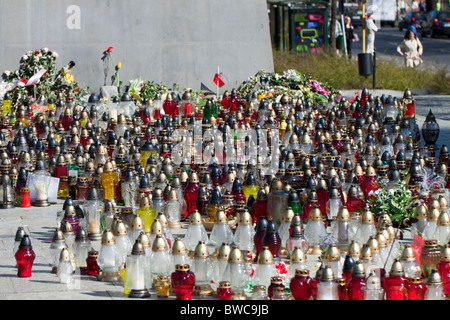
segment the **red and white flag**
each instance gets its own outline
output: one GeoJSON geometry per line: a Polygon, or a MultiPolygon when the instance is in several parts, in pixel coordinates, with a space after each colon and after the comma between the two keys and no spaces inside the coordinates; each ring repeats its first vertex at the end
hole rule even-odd
{"type": "Polygon", "coordinates": [[[27,82],[28,81],[22,78],[21,78],[17,80],[16,80],[13,86],[13,89],[19,86],[25,86],[27,82]]]}
{"type": "Polygon", "coordinates": [[[42,69],[38,71],[27,81],[26,86],[35,85],[40,82],[41,77],[45,75],[48,71],[49,70],[43,69],[42,69]]]}
{"type": "Polygon", "coordinates": [[[219,66],[213,80],[214,84],[215,84],[220,88],[224,86],[230,80],[223,74],[224,73],[219,71],[219,66]]]}

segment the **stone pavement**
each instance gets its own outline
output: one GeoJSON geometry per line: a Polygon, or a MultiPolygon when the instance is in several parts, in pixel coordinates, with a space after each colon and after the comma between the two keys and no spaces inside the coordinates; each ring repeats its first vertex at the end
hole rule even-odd
{"type": "MultiPolygon", "coordinates": [[[[82,275],[76,278],[75,283],[68,285],[59,283],[56,275],[51,273],[51,261],[49,247],[56,225],[56,212],[62,208],[62,201],[47,208],[17,208],[0,210],[0,300],[120,300],[129,299],[123,292],[123,282],[111,283],[97,281],[95,277],[82,275]],[[29,234],[36,257],[32,272],[32,278],[17,278],[13,250],[15,233],[19,226],[25,227],[25,231],[29,234]]],[[[450,105],[450,97],[446,96],[424,95],[415,96],[417,103],[417,118],[420,128],[430,107],[437,116],[441,131],[438,144],[450,144],[450,118],[445,111],[450,105]]],[[[403,92],[383,90],[384,91],[368,90],[375,95],[386,94],[401,97],[403,92]]],[[[357,90],[343,90],[342,93],[346,96],[353,96],[357,90]]],[[[177,233],[173,232],[174,236],[183,237],[183,228],[177,233]]],[[[155,291],[151,291],[152,299],[157,299],[155,291]]],[[[406,233],[404,241],[408,242],[411,238],[406,233]]],[[[172,294],[170,300],[175,299],[172,294]]]]}

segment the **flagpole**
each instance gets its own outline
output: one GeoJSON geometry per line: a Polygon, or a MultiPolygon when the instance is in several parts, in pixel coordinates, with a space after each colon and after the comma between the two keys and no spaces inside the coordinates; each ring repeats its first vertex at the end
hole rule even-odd
{"type": "MultiPolygon", "coordinates": [[[[217,100],[219,100],[219,82],[216,83],[217,93],[217,100]]],[[[217,74],[220,75],[219,65],[217,68],[217,74]]]]}

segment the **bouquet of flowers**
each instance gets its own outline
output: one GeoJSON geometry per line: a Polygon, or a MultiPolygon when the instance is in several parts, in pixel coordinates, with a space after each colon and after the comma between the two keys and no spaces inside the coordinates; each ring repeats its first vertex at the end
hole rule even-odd
{"type": "Polygon", "coordinates": [[[331,94],[338,96],[336,97],[339,102],[340,96],[336,89],[326,84],[322,84],[316,80],[312,79],[310,75],[303,74],[293,69],[289,69],[281,74],[268,72],[261,70],[254,76],[249,78],[241,84],[237,90],[238,95],[241,99],[245,99],[255,92],[259,100],[264,100],[268,102],[279,102],[283,94],[286,93],[294,99],[303,99],[306,101],[310,101],[314,104],[326,104],[331,94]]]}
{"type": "Polygon", "coordinates": [[[390,217],[394,225],[402,226],[403,219],[410,219],[414,214],[414,210],[413,202],[414,198],[411,192],[407,187],[406,182],[400,180],[394,188],[388,188],[386,184],[381,184],[379,189],[373,193],[374,197],[366,199],[366,204],[368,204],[371,211],[375,217],[383,213],[387,213],[390,217]]]}
{"type": "Polygon", "coordinates": [[[154,100],[157,94],[159,94],[162,96],[170,92],[164,84],[160,83],[158,84],[152,81],[144,80],[138,79],[129,80],[129,87],[128,91],[131,96],[137,100],[148,99],[154,100]]]}
{"type": "Polygon", "coordinates": [[[8,84],[6,88],[10,95],[13,106],[17,106],[20,101],[25,100],[37,100],[41,98],[56,98],[56,94],[58,90],[72,90],[76,99],[81,102],[81,98],[88,90],[80,88],[74,77],[70,70],[75,66],[75,62],[71,61],[59,71],[56,70],[56,59],[60,56],[57,52],[49,50],[48,48],[43,48],[28,52],[21,56],[19,69],[14,71],[5,70],[2,76],[3,80],[8,84]],[[30,79],[42,71],[44,71],[33,85],[25,85],[30,79]]]}

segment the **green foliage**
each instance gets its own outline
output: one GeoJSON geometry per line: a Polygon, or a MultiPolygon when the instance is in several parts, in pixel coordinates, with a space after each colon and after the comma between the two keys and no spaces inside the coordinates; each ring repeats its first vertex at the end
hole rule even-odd
{"type": "MultiPolygon", "coordinates": [[[[273,50],[274,66],[274,71],[279,72],[290,69],[294,69],[305,74],[310,74],[319,81],[340,89],[363,89],[364,87],[371,88],[373,84],[373,80],[372,76],[366,77],[359,75],[358,64],[357,60],[326,54],[319,55],[303,54],[292,52],[273,50]]],[[[437,94],[450,94],[450,87],[448,84],[450,79],[449,72],[446,68],[437,67],[435,71],[428,69],[418,69],[408,68],[403,65],[398,65],[395,61],[377,59],[376,72],[376,85],[377,89],[395,90],[405,91],[405,88],[416,89],[424,89],[431,90],[437,94]]]]}
{"type": "Polygon", "coordinates": [[[259,100],[264,100],[268,102],[279,101],[284,93],[288,94],[291,97],[297,99],[297,98],[309,101],[316,105],[327,104],[330,95],[338,95],[337,90],[331,85],[325,82],[320,82],[315,79],[309,74],[303,73],[293,69],[284,69],[283,73],[272,72],[268,72],[261,70],[254,76],[250,77],[239,86],[237,90],[237,95],[244,100],[255,93],[259,100]]]}
{"type": "Polygon", "coordinates": [[[399,181],[394,188],[389,188],[383,183],[378,190],[374,192],[375,197],[372,199],[366,199],[366,204],[368,204],[372,213],[376,216],[386,212],[390,217],[393,223],[400,226],[400,225],[404,219],[413,217],[414,213],[414,209],[412,205],[414,199],[411,192],[404,181],[399,181]]]}
{"type": "Polygon", "coordinates": [[[75,62],[71,61],[61,70],[56,70],[56,60],[59,55],[54,51],[52,51],[47,48],[43,48],[35,51],[29,51],[21,57],[20,62],[19,69],[14,71],[5,71],[2,76],[11,88],[9,92],[11,96],[13,106],[16,107],[23,100],[38,99],[43,96],[47,99],[52,98],[56,98],[58,91],[72,91],[75,99],[81,106],[84,102],[83,97],[89,90],[89,88],[80,88],[74,77],[71,73],[71,68],[75,67],[75,62]],[[42,76],[39,82],[33,86],[20,86],[12,87],[16,82],[20,80],[28,81],[36,72],[43,69],[49,71],[42,76]]]}

